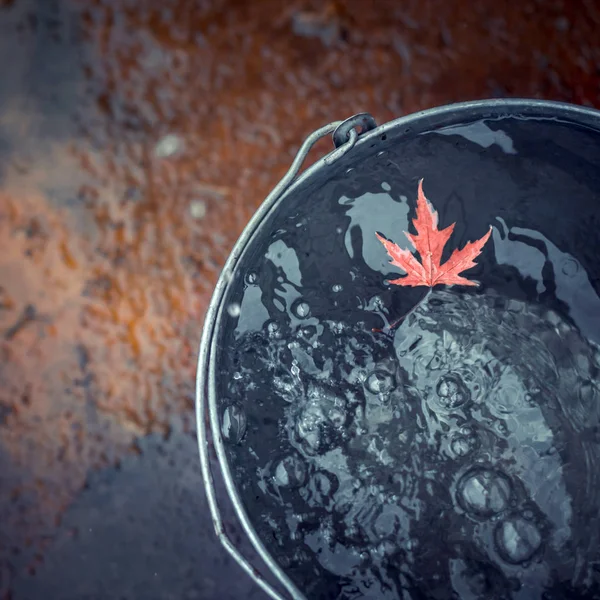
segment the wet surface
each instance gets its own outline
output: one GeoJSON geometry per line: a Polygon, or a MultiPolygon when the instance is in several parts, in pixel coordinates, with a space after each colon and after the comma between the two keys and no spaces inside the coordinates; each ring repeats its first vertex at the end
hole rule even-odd
{"type": "MultiPolygon", "coordinates": [[[[210,535],[201,486],[186,487],[186,494],[166,492],[182,480],[198,481],[192,442],[177,450],[166,438],[173,429],[186,440],[193,440],[193,380],[202,319],[216,276],[238,234],[261,200],[286,169],[302,137],[322,124],[368,109],[380,123],[404,113],[457,100],[497,96],[543,97],[600,106],[599,43],[600,10],[593,1],[497,3],[432,2],[382,2],[368,12],[360,1],[327,3],[262,1],[251,5],[235,1],[5,0],[0,3],[0,37],[5,62],[0,87],[0,599],[68,596],[74,588],[71,560],[80,572],[100,563],[125,540],[144,540],[136,552],[111,558],[115,577],[81,576],[80,598],[169,597],[167,589],[215,598],[215,588],[240,596],[230,577],[232,565],[225,558],[175,582],[157,568],[158,584],[142,575],[148,564],[174,565],[173,552],[192,570],[207,551],[223,557],[210,535]],[[158,452],[174,455],[170,469],[154,457],[158,452]],[[103,535],[69,535],[68,531],[91,529],[103,535]],[[132,505],[139,504],[139,519],[128,520],[132,505]],[[110,514],[123,505],[123,521],[110,514]],[[150,434],[154,450],[142,442],[150,434]],[[132,477],[141,493],[129,488],[132,477]]],[[[521,523],[514,522],[496,534],[502,539],[520,534],[519,552],[530,552],[537,538],[521,523]]],[[[302,479],[302,468],[288,462],[280,468],[280,478],[302,479]]],[[[239,435],[240,419],[231,418],[232,433],[239,435]]]]}
{"type": "Polygon", "coordinates": [[[363,140],[346,159],[326,166],[283,198],[255,234],[233,272],[220,315],[213,371],[216,409],[225,441],[224,452],[250,519],[267,548],[309,599],[389,598],[541,600],[569,588],[569,598],[586,599],[599,597],[597,524],[600,519],[598,486],[600,401],[600,246],[598,234],[588,229],[600,214],[600,131],[568,122],[566,116],[503,118],[457,113],[425,119],[363,140]],[[376,232],[407,248],[419,178],[449,238],[444,255],[491,230],[489,242],[465,276],[480,283],[473,287],[398,288],[385,281],[401,281],[376,232]],[[392,333],[379,328],[407,314],[392,333]],[[566,215],[557,226],[555,214],[566,215]]]}

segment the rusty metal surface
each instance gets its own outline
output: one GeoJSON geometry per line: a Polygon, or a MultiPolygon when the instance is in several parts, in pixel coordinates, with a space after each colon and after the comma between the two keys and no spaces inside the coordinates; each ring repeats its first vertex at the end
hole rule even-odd
{"type": "Polygon", "coordinates": [[[546,0],[515,2],[447,0],[382,1],[368,5],[360,0],[328,2],[256,0],[1,0],[0,5],[0,46],[4,57],[0,101],[0,599],[73,598],[202,598],[247,596],[251,590],[213,541],[198,475],[192,410],[195,362],[203,315],[219,269],[248,218],[286,169],[304,136],[323,124],[367,109],[380,123],[402,114],[454,101],[499,96],[537,97],[600,106],[600,5],[594,0],[546,0]]]}

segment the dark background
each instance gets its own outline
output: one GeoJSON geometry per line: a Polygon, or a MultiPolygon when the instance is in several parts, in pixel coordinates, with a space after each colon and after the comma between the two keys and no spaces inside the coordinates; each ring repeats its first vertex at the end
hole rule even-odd
{"type": "MultiPolygon", "coordinates": [[[[381,123],[406,113],[458,100],[515,96],[553,99],[600,107],[600,3],[595,0],[443,0],[367,1],[181,0],[0,0],[0,523],[0,600],[75,599],[258,598],[262,597],[215,542],[200,479],[193,416],[195,366],[203,316],[220,267],[248,218],[286,169],[303,138],[319,126],[367,109],[381,123]]],[[[327,152],[330,142],[321,142],[312,156],[327,152]]]]}

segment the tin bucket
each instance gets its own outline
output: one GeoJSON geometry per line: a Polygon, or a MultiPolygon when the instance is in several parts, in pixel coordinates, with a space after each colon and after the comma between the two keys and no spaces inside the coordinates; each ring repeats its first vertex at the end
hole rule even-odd
{"type": "Polygon", "coordinates": [[[229,256],[208,309],[201,342],[197,382],[198,436],[203,478],[217,536],[236,561],[271,598],[433,598],[544,598],[599,598],[600,418],[600,112],[550,101],[494,100],[458,104],[409,115],[378,127],[368,113],[328,125],[309,135],[288,172],[251,219],[229,256]],[[389,284],[404,273],[391,264],[383,239],[419,259],[404,232],[412,233],[420,180],[431,211],[436,210],[440,230],[456,223],[441,258],[492,231],[464,276],[480,285],[412,286],[389,284]],[[333,133],[334,149],[298,176],[305,155],[319,138],[333,133]],[[227,504],[253,547],[252,556],[235,542],[221,517],[227,504]]]}

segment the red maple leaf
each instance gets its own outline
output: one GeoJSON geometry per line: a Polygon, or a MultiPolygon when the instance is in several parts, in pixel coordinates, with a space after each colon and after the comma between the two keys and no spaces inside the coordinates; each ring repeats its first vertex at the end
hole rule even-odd
{"type": "Polygon", "coordinates": [[[442,230],[438,230],[438,215],[423,193],[422,178],[419,182],[416,214],[416,218],[412,221],[417,234],[404,233],[408,240],[413,244],[421,259],[421,262],[409,251],[386,239],[377,233],[377,237],[383,244],[391,258],[391,264],[400,268],[406,272],[406,276],[388,282],[396,285],[407,286],[427,286],[431,288],[439,284],[475,286],[479,284],[459,274],[475,266],[474,260],[481,252],[491,233],[491,229],[480,239],[466,244],[461,250],[455,249],[445,263],[440,264],[444,247],[453,232],[455,223],[442,230]]]}

